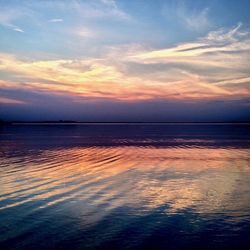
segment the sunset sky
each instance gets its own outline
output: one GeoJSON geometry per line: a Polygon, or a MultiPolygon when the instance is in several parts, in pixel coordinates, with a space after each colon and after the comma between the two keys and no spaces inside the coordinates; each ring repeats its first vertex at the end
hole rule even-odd
{"type": "Polygon", "coordinates": [[[250,1],[246,0],[70,0],[44,1],[0,0],[0,119],[9,120],[59,120],[98,121],[221,121],[250,120],[250,1]]]}

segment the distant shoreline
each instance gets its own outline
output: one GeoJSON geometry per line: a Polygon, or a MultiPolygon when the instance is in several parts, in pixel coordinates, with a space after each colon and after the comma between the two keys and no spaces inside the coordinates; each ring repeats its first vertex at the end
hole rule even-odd
{"type": "Polygon", "coordinates": [[[250,125],[250,121],[244,121],[220,122],[87,122],[67,121],[18,121],[14,121],[10,122],[1,122],[0,125],[250,125]]]}

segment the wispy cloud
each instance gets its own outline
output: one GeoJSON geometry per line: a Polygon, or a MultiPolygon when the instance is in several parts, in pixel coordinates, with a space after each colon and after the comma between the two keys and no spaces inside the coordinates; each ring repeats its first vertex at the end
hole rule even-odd
{"type": "MultiPolygon", "coordinates": [[[[240,25],[238,25],[229,30],[223,29],[216,31],[209,32],[207,36],[197,39],[195,42],[183,43],[171,48],[163,49],[159,50],[155,50],[134,56],[145,63],[159,62],[178,61],[186,60],[187,59],[189,63],[193,62],[197,62],[207,64],[219,62],[218,60],[211,60],[218,56],[222,60],[226,59],[221,56],[221,53],[227,52],[229,54],[223,56],[230,56],[230,52],[236,52],[240,53],[242,51],[250,49],[249,38],[249,32],[244,32],[240,31],[240,25]],[[204,60],[203,56],[209,57],[209,60],[204,60]]],[[[243,59],[242,55],[238,58],[236,53],[235,57],[240,61],[243,59]]],[[[226,65],[231,62],[225,62],[225,66],[226,65]]],[[[249,56],[248,52],[246,55],[249,56]]]]}
{"type": "Polygon", "coordinates": [[[118,7],[116,1],[112,0],[92,0],[94,1],[89,1],[83,2],[75,1],[74,4],[75,9],[82,15],[86,18],[114,18],[122,20],[131,20],[131,16],[118,7]]]}
{"type": "Polygon", "coordinates": [[[4,72],[12,72],[8,80],[1,81],[0,85],[6,88],[27,89],[57,93],[63,93],[83,97],[116,99],[127,101],[133,101],[154,99],[175,100],[220,100],[237,99],[249,97],[250,91],[249,83],[250,75],[249,71],[250,51],[250,33],[238,25],[228,30],[222,29],[208,33],[207,35],[192,42],[179,44],[173,47],[159,50],[149,50],[141,46],[123,47],[110,49],[108,54],[98,58],[31,61],[24,61],[7,54],[2,54],[0,68],[4,72]]]}
{"type": "Polygon", "coordinates": [[[210,22],[208,18],[208,15],[209,9],[207,8],[204,9],[200,11],[195,11],[190,15],[186,13],[184,15],[184,13],[180,11],[179,16],[186,26],[190,29],[198,31],[206,29],[210,27],[210,22]]]}
{"type": "MultiPolygon", "coordinates": [[[[205,37],[201,38],[194,42],[190,43],[183,43],[171,48],[140,53],[136,55],[131,56],[131,60],[133,60],[138,64],[149,65],[153,68],[156,65],[161,65],[162,71],[165,70],[165,74],[161,75],[159,71],[152,75],[152,78],[156,79],[160,74],[161,78],[160,81],[168,81],[168,73],[171,74],[170,69],[175,69],[175,73],[178,77],[173,78],[173,82],[178,79],[182,82],[176,84],[187,82],[179,88],[188,90],[195,89],[195,84],[201,91],[201,88],[206,88],[206,92],[207,94],[213,91],[215,96],[220,93],[224,93],[224,97],[241,94],[245,96],[250,94],[250,89],[246,83],[249,83],[249,77],[248,62],[250,59],[250,37],[249,32],[240,30],[241,25],[238,25],[229,30],[223,29],[211,32],[205,37]],[[229,89],[228,86],[231,82],[238,83],[234,87],[229,89]],[[222,88],[221,82],[224,83],[222,88]]],[[[196,89],[196,95],[202,97],[201,93],[196,89]]]]}
{"type": "Polygon", "coordinates": [[[206,40],[216,42],[216,43],[220,42],[225,43],[232,42],[236,42],[241,37],[247,36],[248,34],[248,32],[244,32],[239,29],[242,27],[242,23],[238,23],[237,25],[228,31],[224,28],[222,28],[218,30],[210,32],[209,33],[206,38],[206,40]]]}
{"type": "Polygon", "coordinates": [[[25,33],[24,32],[22,29],[18,28],[13,28],[13,30],[21,33],[25,33]]]}
{"type": "Polygon", "coordinates": [[[48,22],[56,23],[59,22],[63,22],[63,19],[59,18],[56,18],[48,20],[48,22]]]}
{"type": "MultiPolygon", "coordinates": [[[[25,30],[20,23],[27,25],[27,18],[31,20],[35,28],[39,29],[43,26],[46,21],[50,23],[59,23],[64,22],[64,19],[60,17],[57,17],[46,20],[43,14],[44,12],[57,10],[58,12],[63,14],[66,11],[75,18],[75,22],[76,26],[77,26],[87,19],[98,19],[103,18],[116,20],[123,21],[127,21],[132,19],[130,15],[125,12],[117,5],[116,1],[112,0],[96,0],[86,1],[70,0],[68,1],[48,1],[41,3],[39,1],[30,3],[29,2],[25,3],[21,6],[9,4],[6,4],[0,7],[0,26],[10,29],[17,32],[23,33],[25,30]],[[41,13],[39,12],[41,9],[41,13]]],[[[89,36],[85,31],[84,36],[89,36]]]]}
{"type": "Polygon", "coordinates": [[[24,16],[24,12],[23,14],[22,11],[18,9],[0,8],[0,25],[6,28],[11,29],[14,31],[20,32],[24,32],[16,23],[18,20],[19,19],[24,16]]]}
{"type": "Polygon", "coordinates": [[[173,12],[174,16],[188,29],[194,31],[202,31],[206,30],[211,27],[211,22],[209,16],[210,9],[207,6],[202,8],[200,6],[196,6],[195,4],[191,6],[189,5],[184,1],[179,0],[181,1],[176,1],[172,6],[168,6],[167,10],[173,12]]]}

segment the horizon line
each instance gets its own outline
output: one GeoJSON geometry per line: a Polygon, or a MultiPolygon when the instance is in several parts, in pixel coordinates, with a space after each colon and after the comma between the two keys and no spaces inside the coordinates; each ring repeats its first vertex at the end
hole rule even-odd
{"type": "Polygon", "coordinates": [[[55,124],[60,125],[85,125],[83,124],[87,125],[89,124],[98,125],[106,124],[106,125],[110,124],[123,125],[129,125],[129,124],[133,125],[140,124],[144,125],[149,124],[200,124],[250,124],[250,121],[165,121],[161,122],[153,121],[106,121],[74,121],[60,120],[58,121],[0,121],[0,124],[15,125],[23,125],[21,124],[28,125],[34,125],[38,124],[47,125],[51,125],[55,124]]]}

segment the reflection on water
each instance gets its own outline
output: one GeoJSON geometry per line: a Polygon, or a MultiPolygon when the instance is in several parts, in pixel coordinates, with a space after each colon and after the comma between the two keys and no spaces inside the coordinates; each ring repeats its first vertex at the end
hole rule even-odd
{"type": "Polygon", "coordinates": [[[250,181],[249,154],[250,128],[246,125],[199,125],[103,126],[5,126],[0,128],[1,151],[0,186],[0,249],[63,249],[67,248],[78,249],[245,249],[249,248],[250,218],[250,181]]]}

